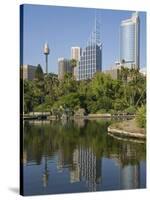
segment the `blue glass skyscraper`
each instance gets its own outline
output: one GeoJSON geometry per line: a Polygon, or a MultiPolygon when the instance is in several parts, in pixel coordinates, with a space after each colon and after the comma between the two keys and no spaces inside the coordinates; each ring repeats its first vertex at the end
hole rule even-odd
{"type": "Polygon", "coordinates": [[[77,69],[76,70],[76,79],[79,80],[84,80],[91,79],[96,72],[102,70],[102,44],[100,41],[100,27],[99,23],[95,18],[95,24],[94,31],[93,31],[89,40],[87,43],[87,46],[82,50],[82,54],[78,63],[77,69]]]}
{"type": "Polygon", "coordinates": [[[122,64],[123,62],[125,67],[139,69],[140,65],[140,20],[137,12],[135,12],[130,19],[124,20],[121,22],[120,33],[120,61],[122,64]]]}

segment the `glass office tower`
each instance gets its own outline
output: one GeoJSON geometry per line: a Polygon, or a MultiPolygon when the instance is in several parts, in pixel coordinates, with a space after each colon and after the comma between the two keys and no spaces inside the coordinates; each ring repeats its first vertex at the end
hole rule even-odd
{"type": "Polygon", "coordinates": [[[135,12],[130,19],[124,20],[121,22],[120,35],[120,62],[124,64],[126,66],[124,67],[139,69],[139,65],[140,59],[139,61],[140,55],[140,22],[138,14],[138,12],[135,12]]]}
{"type": "Polygon", "coordinates": [[[95,24],[94,31],[93,31],[89,40],[87,43],[87,45],[82,51],[82,52],[79,63],[78,63],[76,76],[77,76],[76,80],[84,80],[91,79],[96,72],[102,70],[102,44],[100,41],[100,27],[99,23],[95,18],[95,24]]]}

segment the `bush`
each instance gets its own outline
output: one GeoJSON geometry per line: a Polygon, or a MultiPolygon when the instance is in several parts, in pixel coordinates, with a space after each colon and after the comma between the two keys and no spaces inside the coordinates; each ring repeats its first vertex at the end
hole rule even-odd
{"type": "Polygon", "coordinates": [[[132,115],[136,113],[136,108],[133,106],[132,106],[128,107],[128,108],[124,110],[124,112],[130,115],[132,115]]]}
{"type": "Polygon", "coordinates": [[[142,128],[145,128],[146,126],[146,106],[143,106],[139,108],[138,109],[136,113],[136,121],[138,126],[142,128]]]}
{"type": "Polygon", "coordinates": [[[103,114],[108,112],[104,109],[101,109],[97,111],[96,114],[103,114]]]}
{"type": "Polygon", "coordinates": [[[41,104],[35,107],[34,108],[34,112],[50,112],[50,106],[46,104],[41,104]]]}
{"type": "Polygon", "coordinates": [[[129,106],[125,99],[116,99],[114,103],[114,110],[118,111],[122,111],[128,107],[129,106]]]}
{"type": "Polygon", "coordinates": [[[113,115],[118,114],[118,112],[116,110],[112,109],[108,112],[113,115]]]}

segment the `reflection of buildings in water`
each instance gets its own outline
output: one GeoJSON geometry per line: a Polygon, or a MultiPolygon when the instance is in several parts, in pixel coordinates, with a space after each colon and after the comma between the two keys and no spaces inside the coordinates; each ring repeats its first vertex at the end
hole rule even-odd
{"type": "Polygon", "coordinates": [[[58,172],[63,172],[63,171],[64,168],[68,168],[69,166],[69,170],[71,168],[72,160],[72,156],[70,152],[69,151],[66,155],[65,152],[62,150],[64,149],[59,149],[57,153],[58,158],[57,161],[57,168],[58,172]]]}
{"type": "Polygon", "coordinates": [[[95,155],[91,148],[86,149],[82,147],[79,147],[81,148],[75,150],[73,156],[73,161],[75,165],[74,170],[72,170],[70,176],[70,181],[73,182],[71,183],[80,181],[85,181],[88,187],[89,191],[96,191],[96,187],[99,182],[100,184],[101,174],[101,164],[102,166],[101,160],[97,160],[95,155]]]}
{"type": "Polygon", "coordinates": [[[121,166],[120,173],[120,177],[121,189],[130,189],[139,188],[140,186],[140,164],[136,164],[138,165],[129,165],[122,167],[121,166]]]}
{"type": "Polygon", "coordinates": [[[81,181],[80,180],[80,174],[79,159],[79,153],[78,149],[75,149],[74,153],[73,151],[73,169],[70,170],[70,182],[72,183],[81,181]]]}
{"type": "Polygon", "coordinates": [[[42,180],[43,178],[43,187],[47,187],[48,186],[48,182],[49,172],[47,166],[47,156],[44,156],[44,170],[42,180]]]}
{"type": "Polygon", "coordinates": [[[135,146],[133,146],[129,143],[123,143],[122,146],[122,151],[121,156],[122,154],[121,158],[122,162],[125,162],[131,160],[136,160],[137,156],[137,152],[134,147],[135,146]]]}
{"type": "Polygon", "coordinates": [[[64,158],[63,153],[61,149],[59,149],[58,152],[58,157],[57,164],[57,168],[58,172],[63,172],[64,160],[64,158]]]}
{"type": "Polygon", "coordinates": [[[121,149],[120,153],[116,154],[111,154],[111,156],[110,157],[116,160],[120,167],[120,189],[129,189],[140,188],[140,165],[138,161],[137,160],[137,152],[135,148],[134,147],[136,146],[133,146],[129,143],[122,143],[121,145],[121,149]],[[136,162],[131,164],[130,163],[134,161],[136,162]]]}
{"type": "Polygon", "coordinates": [[[123,143],[122,148],[122,152],[121,162],[120,177],[121,189],[139,188],[140,186],[140,166],[139,162],[136,161],[137,159],[137,152],[135,148],[129,143],[123,143]],[[132,163],[129,161],[135,161],[137,162],[136,163],[131,165],[131,164],[128,163],[132,163]]]}

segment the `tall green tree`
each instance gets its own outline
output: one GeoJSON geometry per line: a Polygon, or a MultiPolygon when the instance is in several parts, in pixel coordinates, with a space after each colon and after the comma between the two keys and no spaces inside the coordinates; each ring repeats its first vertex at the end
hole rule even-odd
{"type": "Polygon", "coordinates": [[[35,79],[39,80],[43,80],[44,76],[42,68],[40,64],[38,64],[35,72],[35,79]]]}
{"type": "Polygon", "coordinates": [[[75,59],[71,59],[70,62],[71,67],[73,68],[77,66],[77,60],[75,59]]]}

